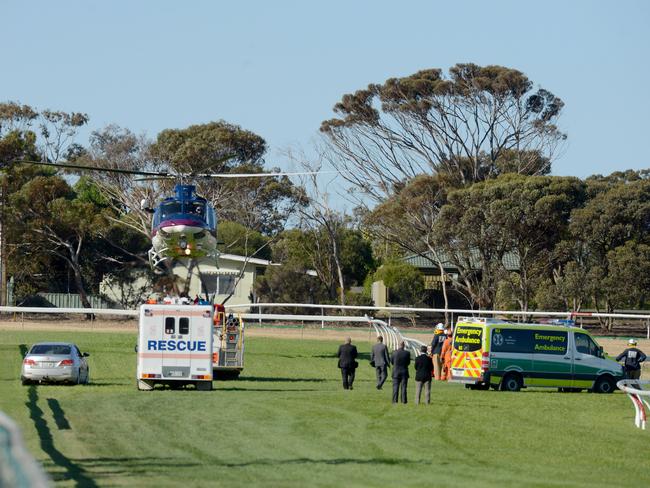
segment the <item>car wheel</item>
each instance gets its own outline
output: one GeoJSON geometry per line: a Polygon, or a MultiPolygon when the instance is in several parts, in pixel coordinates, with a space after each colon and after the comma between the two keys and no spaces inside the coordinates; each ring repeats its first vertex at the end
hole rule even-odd
{"type": "Polygon", "coordinates": [[[501,390],[504,391],[516,392],[520,390],[523,385],[523,381],[521,375],[514,373],[509,373],[504,376],[501,385],[501,390]]]}
{"type": "Polygon", "coordinates": [[[86,373],[84,377],[83,383],[84,385],[88,385],[90,381],[89,380],[89,368],[87,368],[86,371],[86,373]]]}
{"type": "Polygon", "coordinates": [[[31,384],[31,381],[25,378],[21,378],[21,383],[23,386],[27,386],[31,384]]]}
{"type": "Polygon", "coordinates": [[[616,385],[614,381],[611,377],[607,376],[603,376],[598,378],[594,386],[593,391],[597,393],[607,394],[612,393],[616,390],[616,385]]]}

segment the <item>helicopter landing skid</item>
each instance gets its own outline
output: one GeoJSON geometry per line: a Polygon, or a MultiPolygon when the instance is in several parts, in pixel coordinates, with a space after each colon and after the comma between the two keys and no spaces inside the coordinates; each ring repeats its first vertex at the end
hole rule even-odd
{"type": "MultiPolygon", "coordinates": [[[[174,257],[167,254],[169,252],[169,248],[164,248],[160,250],[156,250],[152,247],[148,252],[149,261],[152,268],[155,269],[159,268],[159,266],[174,257]]],[[[210,258],[217,260],[220,253],[215,250],[213,251],[207,252],[201,257],[210,258]]]]}
{"type": "Polygon", "coordinates": [[[152,268],[156,269],[169,258],[163,254],[169,249],[166,248],[162,249],[159,251],[154,250],[156,249],[151,248],[148,252],[149,261],[152,268]]]}

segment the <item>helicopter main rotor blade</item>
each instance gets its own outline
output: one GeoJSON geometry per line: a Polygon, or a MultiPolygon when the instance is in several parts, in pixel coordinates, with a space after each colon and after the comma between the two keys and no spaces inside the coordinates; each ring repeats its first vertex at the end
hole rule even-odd
{"type": "Polygon", "coordinates": [[[116,168],[96,167],[84,165],[67,163],[52,163],[23,160],[20,163],[45,166],[56,168],[62,168],[77,169],[94,171],[109,172],[145,176],[154,176],[172,178],[176,176],[167,172],[142,171],[138,170],[132,170],[116,168]]]}
{"type": "Polygon", "coordinates": [[[309,171],[305,172],[281,172],[259,173],[234,173],[212,174],[199,174],[191,175],[197,178],[253,178],[283,176],[310,175],[318,174],[337,173],[337,171],[309,171]]]}
{"type": "Polygon", "coordinates": [[[154,176],[148,177],[134,178],[133,181],[135,182],[150,181],[169,180],[173,180],[178,178],[177,176],[173,175],[170,175],[166,176],[154,176]]]}

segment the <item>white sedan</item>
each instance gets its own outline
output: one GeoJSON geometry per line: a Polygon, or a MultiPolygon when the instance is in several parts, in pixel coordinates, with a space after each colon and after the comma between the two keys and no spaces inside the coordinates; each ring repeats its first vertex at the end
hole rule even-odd
{"type": "Polygon", "coordinates": [[[76,345],[72,343],[51,342],[35,343],[26,355],[23,361],[21,375],[21,381],[24,386],[34,382],[65,382],[75,384],[89,384],[89,369],[87,361],[88,353],[82,353],[76,345]]]}

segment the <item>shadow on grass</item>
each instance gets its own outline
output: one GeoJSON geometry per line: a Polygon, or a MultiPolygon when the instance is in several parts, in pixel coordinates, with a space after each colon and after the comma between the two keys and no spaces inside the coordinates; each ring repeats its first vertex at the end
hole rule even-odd
{"type": "MultiPolygon", "coordinates": [[[[180,465],[184,469],[200,466],[201,464],[185,459],[173,458],[145,457],[100,457],[94,458],[78,459],[74,460],[77,465],[82,466],[84,470],[91,470],[94,478],[108,478],[121,475],[127,477],[131,476],[151,474],[177,473],[180,465]]],[[[55,473],[51,475],[54,481],[62,481],[66,479],[65,474],[59,474],[55,473]]],[[[97,486],[96,484],[88,485],[78,482],[78,486],[97,486]]],[[[47,468],[53,467],[53,463],[45,463],[47,468]]]]}
{"type": "Polygon", "coordinates": [[[239,381],[269,382],[324,382],[328,380],[319,378],[298,378],[276,377],[263,377],[245,376],[240,376],[239,381]]]}
{"type": "Polygon", "coordinates": [[[419,465],[433,465],[435,461],[429,460],[395,459],[396,458],[372,458],[368,459],[346,458],[321,459],[303,458],[296,458],[294,459],[279,460],[267,459],[262,459],[239,463],[237,462],[230,463],[217,461],[212,463],[220,466],[231,468],[257,466],[272,466],[295,465],[299,464],[314,465],[394,465],[398,466],[419,465]]]}
{"type": "Polygon", "coordinates": [[[54,464],[66,470],[62,475],[62,479],[75,481],[77,486],[90,487],[97,487],[96,483],[86,474],[84,469],[67,457],[55,447],[54,440],[43,414],[43,410],[38,405],[38,399],[37,386],[31,385],[28,391],[28,401],[26,404],[30,412],[30,417],[34,423],[35,428],[39,437],[41,449],[48,455],[54,464]]]}
{"type": "Polygon", "coordinates": [[[48,398],[47,402],[53,414],[54,419],[58,429],[61,430],[67,430],[71,429],[70,425],[67,419],[66,420],[65,414],[58,401],[59,400],[48,398]]]}
{"type": "Polygon", "coordinates": [[[297,388],[293,389],[277,388],[279,389],[265,388],[253,388],[237,387],[233,387],[221,388],[217,387],[214,391],[234,391],[257,392],[310,392],[323,391],[319,389],[303,389],[297,388]]]}

